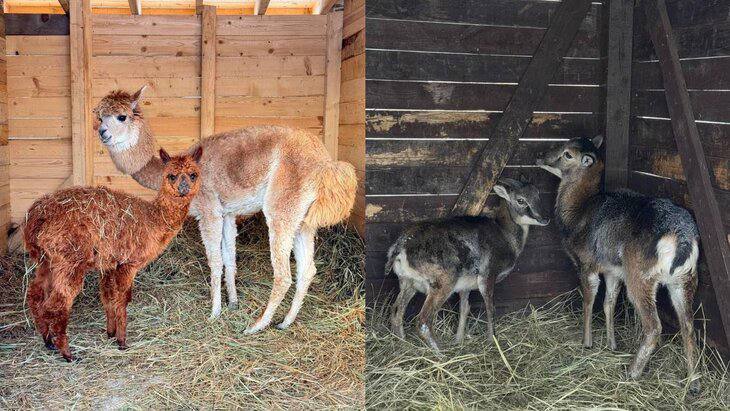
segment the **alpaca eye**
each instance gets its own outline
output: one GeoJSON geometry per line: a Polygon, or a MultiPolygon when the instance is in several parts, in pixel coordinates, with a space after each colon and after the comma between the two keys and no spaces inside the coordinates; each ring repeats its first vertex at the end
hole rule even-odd
{"type": "Polygon", "coordinates": [[[170,182],[173,183],[176,181],[177,176],[173,174],[169,174],[167,177],[170,182]]]}
{"type": "Polygon", "coordinates": [[[190,176],[189,175],[191,181],[194,182],[197,178],[197,174],[195,173],[191,173],[190,176]]]}
{"type": "Polygon", "coordinates": [[[573,158],[572,154],[571,154],[567,151],[563,153],[565,154],[564,155],[566,159],[571,159],[573,158]]]}
{"type": "Polygon", "coordinates": [[[125,115],[119,115],[118,117],[117,115],[117,120],[121,122],[124,122],[127,118],[127,116],[125,115]]]}

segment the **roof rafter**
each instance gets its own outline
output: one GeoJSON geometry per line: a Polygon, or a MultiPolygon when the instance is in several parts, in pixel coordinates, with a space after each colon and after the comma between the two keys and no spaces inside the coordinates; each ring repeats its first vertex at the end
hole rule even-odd
{"type": "Polygon", "coordinates": [[[255,0],[254,10],[254,14],[257,15],[263,15],[265,14],[269,4],[270,0],[255,0]]]}
{"type": "Polygon", "coordinates": [[[141,15],[142,13],[142,9],[141,0],[129,0],[129,5],[131,13],[131,14],[136,15],[141,15]]]}

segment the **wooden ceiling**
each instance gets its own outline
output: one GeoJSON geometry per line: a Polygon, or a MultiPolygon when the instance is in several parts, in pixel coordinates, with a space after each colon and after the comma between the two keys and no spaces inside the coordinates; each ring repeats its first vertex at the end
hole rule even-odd
{"type": "MultiPolygon", "coordinates": [[[[219,14],[265,14],[270,15],[293,14],[322,14],[330,10],[338,0],[203,0],[201,4],[217,6],[219,14]]],[[[196,0],[91,0],[93,12],[101,14],[141,14],[137,12],[140,8],[142,14],[196,14],[196,0]]],[[[5,13],[45,13],[62,14],[69,0],[5,0],[3,7],[5,13]]]]}

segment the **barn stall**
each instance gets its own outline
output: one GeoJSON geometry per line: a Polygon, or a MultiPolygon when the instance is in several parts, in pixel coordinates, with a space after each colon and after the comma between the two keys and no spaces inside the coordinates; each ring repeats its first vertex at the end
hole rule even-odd
{"type": "MultiPolygon", "coordinates": [[[[39,196],[70,185],[104,185],[148,198],[156,195],[117,170],[92,127],[92,109],[107,92],[120,88],[131,92],[147,84],[142,110],[159,144],[174,153],[213,133],[259,124],[302,127],[320,136],[332,157],[355,164],[362,184],[364,168],[364,96],[364,24],[364,1],[273,0],[269,1],[10,1],[4,2],[0,112],[2,139],[0,150],[0,222],[3,232],[24,221],[26,210],[39,196]]],[[[335,362],[363,363],[359,316],[363,301],[357,291],[361,282],[362,241],[356,231],[345,226],[323,231],[317,247],[317,269],[325,272],[313,287],[309,318],[315,321],[285,342],[274,334],[237,346],[238,354],[226,359],[222,371],[206,371],[207,382],[196,381],[202,362],[188,360],[196,354],[183,348],[164,362],[179,369],[180,379],[168,379],[162,366],[160,385],[138,367],[155,362],[157,344],[126,361],[122,372],[140,376],[140,386],[119,394],[119,406],[172,404],[233,406],[248,398],[260,406],[273,406],[284,389],[289,407],[311,399],[316,389],[319,406],[353,405],[363,400],[358,366],[343,371],[321,366],[321,362],[286,357],[295,339],[335,362]],[[241,380],[239,371],[247,361],[261,361],[262,366],[241,380]],[[335,353],[317,344],[336,340],[335,353]],[[266,383],[269,376],[278,374],[280,383],[266,383]],[[208,391],[207,383],[221,388],[208,391]]],[[[190,224],[162,257],[138,277],[140,292],[130,306],[130,328],[142,334],[131,338],[177,345],[165,337],[170,329],[186,330],[190,321],[201,322],[208,304],[207,265],[195,224],[190,224]],[[196,308],[169,315],[167,305],[196,308]],[[157,287],[172,276],[171,294],[157,287]]],[[[33,267],[16,253],[3,260],[3,302],[12,308],[0,318],[0,339],[4,348],[1,357],[5,382],[0,403],[35,405],[63,404],[74,383],[48,387],[49,396],[26,394],[18,375],[28,372],[12,359],[40,355],[39,372],[49,372],[59,365],[40,348],[22,298],[33,267]]],[[[196,347],[228,357],[232,353],[222,348],[230,337],[241,338],[242,327],[266,302],[271,285],[266,229],[262,219],[247,220],[239,229],[239,282],[244,308],[225,317],[222,324],[190,330],[177,337],[202,343],[196,347]]],[[[96,361],[115,361],[96,330],[102,316],[96,291],[86,291],[72,317],[72,347],[96,361]]],[[[94,407],[113,391],[103,380],[84,389],[82,402],[94,407]]],[[[358,200],[350,224],[362,233],[364,201],[358,200]]],[[[78,370],[80,379],[96,370],[92,364],[78,370]]],[[[216,362],[224,358],[211,356],[206,361],[216,362]]],[[[97,286],[91,276],[87,289],[97,286]]]]}
{"type": "MultiPolygon", "coordinates": [[[[665,391],[658,376],[651,380],[659,384],[616,389],[626,363],[609,352],[581,351],[578,329],[581,317],[571,315],[571,301],[579,300],[576,272],[562,248],[556,226],[533,227],[514,272],[495,288],[496,311],[505,316],[494,325],[501,348],[476,337],[462,348],[449,346],[445,359],[430,354],[411,327],[412,343],[402,343],[387,331],[389,303],[399,288],[395,274],[384,275],[386,251],[405,227],[418,221],[454,215],[474,214],[493,204],[491,186],[500,175],[514,178],[523,174],[540,188],[546,210],[552,209],[559,179],[534,166],[536,156],[548,148],[572,137],[606,135],[606,189],[628,188],[650,195],[668,197],[692,211],[701,232],[700,286],[695,299],[696,325],[708,347],[729,354],[730,316],[729,181],[728,60],[728,3],[719,1],[590,1],[402,1],[372,0],[367,7],[366,132],[366,301],[374,307],[368,323],[371,332],[367,347],[369,392],[380,393],[367,398],[370,407],[401,407],[420,402],[471,407],[491,401],[505,407],[567,407],[641,405],[650,396],[668,398],[666,406],[675,406],[676,394],[665,391]],[[596,372],[555,378],[554,369],[565,365],[565,356],[596,372]],[[583,389],[569,392],[560,389],[579,385],[583,389]],[[550,303],[549,308],[534,311],[530,308],[550,303]]],[[[633,352],[638,341],[638,324],[625,317],[623,351],[633,352]]],[[[665,331],[677,331],[673,314],[665,294],[659,294],[665,331]]],[[[440,318],[440,340],[446,342],[455,330],[455,313],[440,318]]],[[[601,290],[595,307],[594,338],[604,338],[601,290]]],[[[659,377],[671,356],[664,351],[652,359],[659,377]]],[[[419,310],[424,298],[418,295],[408,307],[411,317],[419,310]]],[[[483,304],[478,292],[471,294],[472,307],[483,304]]],[[[471,328],[477,336],[485,331],[481,321],[471,328]]],[[[709,372],[714,385],[723,378],[709,372]]]]}

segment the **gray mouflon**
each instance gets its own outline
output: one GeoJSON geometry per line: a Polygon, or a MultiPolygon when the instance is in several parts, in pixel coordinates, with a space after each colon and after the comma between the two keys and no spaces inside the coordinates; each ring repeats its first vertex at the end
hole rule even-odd
{"type": "MultiPolygon", "coordinates": [[[[583,342],[586,347],[592,347],[591,321],[593,304],[600,282],[599,273],[603,275],[606,286],[604,305],[609,348],[616,349],[613,325],[614,307],[621,283],[626,283],[627,294],[642,322],[643,340],[629,368],[629,377],[634,378],[640,376],[660,338],[661,324],[656,307],[656,293],[659,285],[666,286],[679,319],[687,361],[688,378],[694,378],[694,343],[692,300],[697,287],[698,231],[690,212],[666,199],[654,198],[626,190],[604,193],[599,190],[604,166],[597,154],[603,140],[602,135],[593,139],[583,138],[573,139],[550,151],[537,161],[537,165],[557,176],[561,179],[556,200],[555,215],[565,250],[579,271],[583,297],[584,331],[583,342]]],[[[699,380],[693,380],[691,387],[694,391],[699,389],[699,380]]]]}
{"type": "Polygon", "coordinates": [[[523,249],[530,225],[547,225],[549,221],[544,215],[540,205],[539,193],[535,185],[503,177],[494,188],[494,192],[501,198],[493,216],[457,217],[419,223],[405,230],[390,248],[385,269],[387,276],[392,269],[399,278],[400,291],[392,308],[391,323],[392,331],[400,337],[404,338],[403,317],[406,306],[418,290],[427,295],[418,317],[420,337],[434,349],[438,351],[438,345],[431,334],[433,316],[452,293],[457,292],[460,297],[460,313],[456,342],[463,342],[469,306],[468,297],[470,291],[478,289],[485,302],[487,317],[487,334],[490,341],[493,335],[493,318],[494,312],[493,295],[494,285],[510,273],[523,249]]]}

